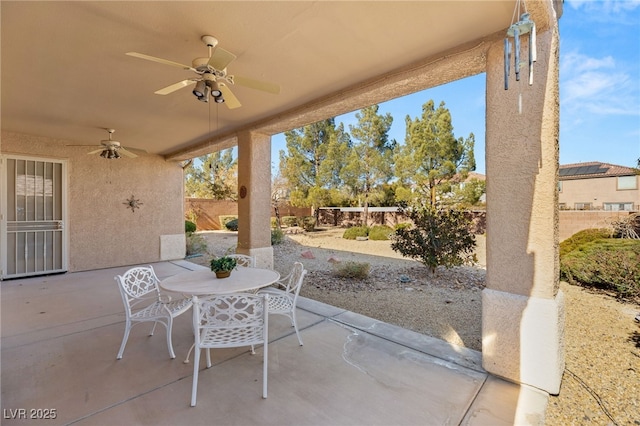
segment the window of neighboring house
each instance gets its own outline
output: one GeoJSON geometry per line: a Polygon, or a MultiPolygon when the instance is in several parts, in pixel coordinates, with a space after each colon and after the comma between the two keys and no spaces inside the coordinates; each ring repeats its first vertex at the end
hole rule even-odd
{"type": "Polygon", "coordinates": [[[563,184],[562,186],[563,182],[562,181],[558,181],[558,191],[561,192],[562,192],[563,184]]]}
{"type": "Polygon", "coordinates": [[[633,175],[634,176],[619,176],[617,179],[617,189],[620,190],[633,190],[637,189],[637,176],[633,175]]]}
{"type": "Polygon", "coordinates": [[[623,203],[603,203],[604,209],[604,210],[611,211],[629,211],[633,210],[633,203],[631,202],[625,202],[623,203]]]}
{"type": "Polygon", "coordinates": [[[592,210],[592,203],[575,203],[575,207],[573,207],[577,210],[592,210]]]}
{"type": "Polygon", "coordinates": [[[566,210],[568,209],[566,203],[559,203],[559,210],[566,210]]]}

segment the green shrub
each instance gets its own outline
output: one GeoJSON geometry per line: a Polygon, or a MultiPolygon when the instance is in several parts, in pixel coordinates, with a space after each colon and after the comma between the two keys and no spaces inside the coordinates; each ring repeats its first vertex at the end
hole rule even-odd
{"type": "Polygon", "coordinates": [[[370,240],[389,240],[391,235],[394,232],[392,228],[384,225],[377,225],[370,228],[368,236],[370,240]]]}
{"type": "Polygon", "coordinates": [[[278,229],[272,229],[271,232],[271,245],[275,245],[280,244],[284,241],[284,233],[282,230],[278,229]]]}
{"type": "Polygon", "coordinates": [[[186,242],[186,255],[189,256],[196,254],[203,254],[207,252],[207,244],[205,240],[201,235],[197,235],[192,233],[187,233],[186,242]]]}
{"type": "Polygon", "coordinates": [[[220,215],[219,218],[221,229],[225,229],[227,224],[228,223],[233,220],[237,220],[238,216],[236,215],[220,215]]]}
{"type": "Polygon", "coordinates": [[[368,263],[348,261],[349,262],[344,262],[333,264],[333,271],[336,276],[343,278],[363,279],[368,277],[370,266],[368,263]]]}
{"type": "Polygon", "coordinates": [[[430,207],[425,207],[409,209],[405,206],[401,207],[402,213],[411,219],[416,227],[410,228],[400,228],[393,234],[391,248],[406,257],[418,259],[434,274],[438,266],[452,267],[470,263],[476,258],[473,252],[475,245],[475,238],[469,229],[470,221],[461,210],[451,209],[437,209],[430,207]]]}
{"type": "Polygon", "coordinates": [[[233,219],[225,224],[226,229],[230,230],[231,231],[238,231],[238,219],[233,219]]]}
{"type": "Polygon", "coordinates": [[[196,225],[194,222],[187,220],[185,222],[185,233],[190,234],[196,231],[196,225]]]}
{"type": "Polygon", "coordinates": [[[411,228],[412,224],[407,222],[402,222],[404,223],[398,223],[396,226],[395,224],[394,230],[411,228]]]}
{"type": "Polygon", "coordinates": [[[277,227],[277,221],[276,217],[271,217],[270,220],[270,225],[271,229],[276,229],[277,227]]]}
{"type": "Polygon", "coordinates": [[[315,227],[316,221],[314,216],[305,216],[298,219],[298,226],[302,227],[305,231],[310,232],[314,231],[315,227]]]}
{"type": "Polygon", "coordinates": [[[298,222],[298,218],[294,216],[285,216],[281,218],[282,225],[288,227],[292,227],[297,226],[298,222]]]}
{"type": "Polygon", "coordinates": [[[345,239],[349,239],[354,240],[358,237],[368,237],[369,232],[369,228],[364,226],[359,226],[355,227],[347,228],[343,234],[343,238],[345,239]]]}
{"type": "Polygon", "coordinates": [[[566,280],[570,283],[599,288],[615,292],[618,297],[639,300],[640,296],[640,240],[614,239],[599,239],[585,243],[570,252],[563,255],[560,260],[560,269],[561,279],[566,280]]]}
{"type": "Polygon", "coordinates": [[[600,239],[611,237],[611,232],[604,228],[586,229],[578,232],[560,243],[559,249],[561,257],[566,254],[576,249],[586,243],[600,239]]]}

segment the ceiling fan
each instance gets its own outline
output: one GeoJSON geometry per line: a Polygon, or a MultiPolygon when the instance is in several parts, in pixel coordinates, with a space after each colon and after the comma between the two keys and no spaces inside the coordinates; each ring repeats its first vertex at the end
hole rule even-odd
{"type": "Polygon", "coordinates": [[[236,55],[222,48],[217,47],[218,41],[214,36],[205,35],[200,38],[207,45],[209,52],[209,56],[205,58],[195,58],[190,66],[136,52],[126,52],[127,55],[196,72],[198,76],[183,80],[156,91],[155,93],[161,95],[167,95],[187,86],[195,84],[193,93],[201,102],[208,102],[211,95],[216,103],[224,102],[229,109],[239,108],[241,104],[228,86],[236,84],[269,93],[276,94],[280,93],[280,87],[276,84],[228,74],[227,67],[232,61],[236,59],[236,55]]]}
{"type": "Polygon", "coordinates": [[[89,155],[100,153],[100,157],[108,159],[117,159],[121,157],[121,154],[130,158],[134,158],[138,156],[121,146],[120,142],[112,140],[112,134],[116,131],[113,129],[106,129],[109,134],[109,140],[101,140],[101,148],[87,153],[89,155]]]}

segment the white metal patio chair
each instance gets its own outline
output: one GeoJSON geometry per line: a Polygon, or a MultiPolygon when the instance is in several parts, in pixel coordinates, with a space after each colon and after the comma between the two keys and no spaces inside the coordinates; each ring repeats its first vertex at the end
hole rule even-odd
{"type": "Polygon", "coordinates": [[[256,265],[256,260],[255,256],[253,256],[242,254],[228,254],[230,255],[226,255],[226,257],[235,258],[237,262],[237,266],[246,267],[255,267],[256,265]]]}
{"type": "Polygon", "coordinates": [[[199,297],[193,295],[193,321],[195,340],[195,347],[191,407],[196,405],[200,353],[200,349],[206,349],[207,369],[212,366],[211,362],[210,349],[215,348],[228,348],[250,346],[252,354],[254,354],[254,345],[263,343],[263,384],[262,397],[267,399],[268,343],[268,303],[269,295],[259,295],[248,293],[231,293],[233,294],[199,297]]]}
{"type": "Polygon", "coordinates": [[[257,294],[269,294],[269,314],[275,314],[287,316],[291,321],[296,333],[300,346],[302,346],[303,342],[300,335],[297,323],[296,312],[297,301],[302,284],[307,271],[301,262],[295,262],[293,267],[290,273],[276,282],[277,287],[268,287],[260,290],[257,294]]]}
{"type": "Polygon", "coordinates": [[[126,320],[126,326],[124,336],[116,359],[121,359],[132,327],[143,322],[154,322],[150,335],[153,335],[157,323],[161,323],[166,329],[167,344],[171,358],[176,358],[172,345],[172,331],[173,319],[188,310],[193,302],[188,298],[173,300],[167,295],[161,295],[158,285],[159,281],[152,266],[131,268],[122,275],[117,275],[115,279],[118,284],[125,308],[126,320]]]}

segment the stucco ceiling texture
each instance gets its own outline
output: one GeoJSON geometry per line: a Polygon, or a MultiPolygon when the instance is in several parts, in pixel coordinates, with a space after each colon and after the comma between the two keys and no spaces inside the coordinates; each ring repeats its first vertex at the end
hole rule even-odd
{"type": "MultiPolygon", "coordinates": [[[[511,23],[515,1],[382,1],[246,2],[242,1],[178,2],[24,2],[2,1],[1,6],[1,122],[3,130],[44,136],[80,144],[97,144],[108,136],[104,128],[116,128],[115,138],[125,146],[169,156],[222,134],[232,135],[237,129],[252,130],[260,123],[284,119],[295,111],[329,100],[352,88],[383,82],[385,76],[439,55],[452,48],[503,32],[511,23]],[[228,67],[229,74],[277,83],[282,91],[276,95],[236,85],[231,88],[243,106],[229,110],[225,105],[199,102],[187,87],[165,96],[153,94],[156,90],[197,75],[191,71],[127,56],[126,52],[137,52],[189,65],[194,58],[208,56],[208,49],[201,40],[202,35],[212,35],[219,40],[219,46],[238,56],[228,67]]],[[[283,127],[271,126],[271,133],[287,130],[283,127]]],[[[332,115],[348,112],[344,106],[332,115]]],[[[351,110],[367,106],[353,103],[351,110]]]]}

